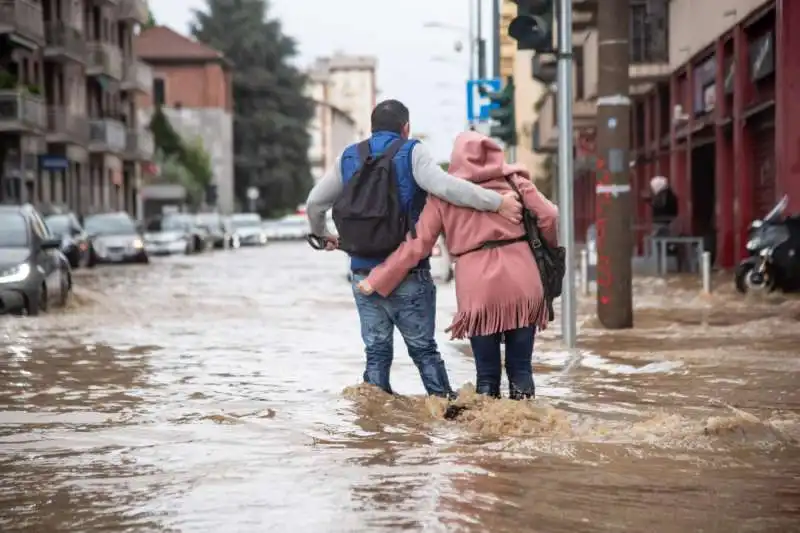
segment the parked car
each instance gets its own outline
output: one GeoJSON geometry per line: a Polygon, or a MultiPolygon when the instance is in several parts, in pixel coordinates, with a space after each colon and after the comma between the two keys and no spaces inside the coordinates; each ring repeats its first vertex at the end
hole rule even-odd
{"type": "Polygon", "coordinates": [[[71,212],[63,214],[55,214],[48,216],[44,219],[48,228],[53,235],[62,239],[61,248],[62,253],[66,256],[72,269],[83,267],[93,267],[94,263],[92,259],[92,254],[89,237],[80,223],[76,215],[71,212]]]}
{"type": "Polygon", "coordinates": [[[305,215],[289,215],[278,220],[275,225],[274,234],[274,239],[279,240],[301,240],[306,238],[310,231],[309,225],[305,215]]]}
{"type": "Polygon", "coordinates": [[[85,229],[90,237],[94,263],[149,263],[149,257],[145,249],[143,237],[139,231],[135,222],[126,212],[116,212],[86,216],[85,221],[85,229]]]}
{"type": "Polygon", "coordinates": [[[17,313],[35,316],[46,310],[52,305],[66,305],[72,289],[72,280],[69,262],[60,250],[62,239],[52,234],[38,212],[31,206],[27,204],[20,206],[0,206],[0,313],[17,313]]]}
{"type": "Polygon", "coordinates": [[[145,250],[149,256],[158,255],[191,254],[204,249],[206,243],[199,235],[195,237],[193,220],[178,215],[157,216],[145,222],[143,236],[145,250]]]}
{"type": "Polygon", "coordinates": [[[265,245],[268,241],[267,233],[263,227],[263,223],[261,218],[258,214],[252,213],[242,213],[232,215],[229,220],[231,226],[235,233],[238,237],[241,245],[265,245]]]}
{"type": "MultiPolygon", "coordinates": [[[[452,281],[454,277],[454,271],[453,260],[446,247],[444,237],[440,236],[432,251],[430,258],[431,270],[432,277],[436,280],[448,283],[452,281]]],[[[352,274],[350,268],[350,260],[347,256],[346,267],[346,276],[348,281],[352,281],[352,274]]]]}
{"type": "Polygon", "coordinates": [[[239,238],[232,229],[227,221],[218,213],[201,213],[196,216],[196,224],[204,228],[210,233],[213,247],[219,249],[231,249],[238,248],[240,244],[239,238]]]}

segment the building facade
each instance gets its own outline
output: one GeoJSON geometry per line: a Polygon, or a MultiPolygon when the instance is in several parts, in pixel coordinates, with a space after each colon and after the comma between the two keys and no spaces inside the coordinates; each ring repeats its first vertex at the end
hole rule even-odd
{"type": "Polygon", "coordinates": [[[308,154],[312,175],[317,182],[322,177],[326,171],[347,146],[359,140],[359,131],[355,120],[345,112],[329,102],[329,88],[330,80],[325,72],[317,72],[312,70],[309,74],[309,79],[306,89],[306,96],[314,102],[315,106],[314,115],[309,124],[309,135],[311,141],[308,154]]]}
{"type": "Polygon", "coordinates": [[[126,210],[135,215],[142,166],[153,157],[153,138],[137,119],[136,95],[150,91],[151,70],[134,58],[132,43],[138,26],[146,22],[148,10],[145,0],[74,0],[68,3],[56,0],[10,0],[0,5],[0,157],[1,161],[0,200],[64,206],[81,214],[105,210],[126,210]]]}
{"type": "MultiPolygon", "coordinates": [[[[688,0],[631,0],[630,12],[631,138],[631,180],[636,211],[637,241],[649,230],[649,208],[642,198],[653,175],[667,176],[680,201],[680,214],[675,231],[706,238],[719,266],[729,268],[745,255],[748,223],[770,210],[784,194],[790,196],[789,212],[800,213],[800,62],[800,33],[800,3],[790,0],[717,0],[708,3],[688,0]]],[[[577,236],[594,218],[594,152],[595,116],[594,101],[597,91],[597,38],[594,11],[598,1],[584,0],[578,7],[585,16],[575,28],[579,73],[576,77],[576,162],[575,189],[577,236]]],[[[557,129],[552,96],[548,103],[554,113],[543,111],[539,123],[541,152],[553,150],[557,129]]]]}
{"type": "Polygon", "coordinates": [[[320,58],[313,64],[310,70],[310,75],[313,79],[325,81],[327,95],[324,101],[352,118],[355,122],[357,138],[367,138],[371,132],[371,113],[377,102],[377,84],[376,79],[377,59],[369,56],[356,56],[337,53],[329,57],[320,58]]]}
{"type": "Polygon", "coordinates": [[[234,171],[232,68],[221,52],[181,35],[167,27],[160,26],[144,30],[137,38],[135,44],[136,55],[153,69],[152,92],[140,98],[140,121],[148,124],[156,107],[161,107],[175,129],[187,143],[199,139],[210,156],[217,193],[217,208],[225,214],[235,211],[234,171]]]}

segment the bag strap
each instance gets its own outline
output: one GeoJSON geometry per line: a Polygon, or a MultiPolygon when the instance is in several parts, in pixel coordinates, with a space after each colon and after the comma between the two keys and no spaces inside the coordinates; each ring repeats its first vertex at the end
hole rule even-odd
{"type": "Polygon", "coordinates": [[[373,157],[369,139],[365,140],[358,144],[358,153],[362,165],[372,158],[373,162],[386,158],[393,159],[405,143],[405,139],[400,138],[394,141],[381,153],[376,156],[378,157],[373,157]]]}
{"type": "MultiPolygon", "coordinates": [[[[530,233],[531,243],[534,249],[538,249],[542,247],[542,239],[538,225],[538,218],[535,212],[534,212],[523,205],[523,217],[528,218],[530,222],[529,224],[522,224],[525,226],[526,232],[530,233]]],[[[506,180],[517,195],[522,201],[522,195],[511,176],[506,176],[506,180]]]]}
{"type": "Polygon", "coordinates": [[[405,144],[406,140],[402,138],[394,140],[381,155],[380,158],[384,158],[393,159],[397,154],[404,144],[405,144]]]}
{"type": "Polygon", "coordinates": [[[367,139],[358,144],[358,152],[361,164],[363,165],[371,155],[371,150],[369,142],[369,139],[367,139]]]}

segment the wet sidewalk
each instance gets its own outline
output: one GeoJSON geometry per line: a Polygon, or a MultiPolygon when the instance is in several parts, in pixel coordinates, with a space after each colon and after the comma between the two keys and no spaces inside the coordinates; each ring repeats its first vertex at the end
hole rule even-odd
{"type": "MultiPolygon", "coordinates": [[[[392,381],[403,397],[390,397],[358,385],[363,366],[357,321],[341,255],[314,253],[302,244],[285,243],[231,254],[167,259],[143,268],[100,269],[79,275],[78,297],[70,312],[29,320],[0,319],[0,458],[4,474],[0,482],[0,530],[35,532],[261,532],[291,529],[312,532],[432,531],[455,532],[580,532],[793,531],[800,522],[800,392],[800,302],[788,298],[744,299],[723,286],[711,298],[699,296],[699,280],[637,280],[637,326],[632,331],[606,332],[590,318],[592,301],[581,302],[580,352],[575,356],[561,350],[557,325],[538,337],[535,358],[538,399],[531,404],[481,401],[468,393],[475,369],[464,343],[452,343],[442,334],[441,347],[454,384],[462,384],[470,408],[456,423],[441,420],[442,403],[424,398],[417,374],[398,338],[392,381]]],[[[441,287],[438,331],[443,331],[456,307],[451,287],[441,287]]]]}

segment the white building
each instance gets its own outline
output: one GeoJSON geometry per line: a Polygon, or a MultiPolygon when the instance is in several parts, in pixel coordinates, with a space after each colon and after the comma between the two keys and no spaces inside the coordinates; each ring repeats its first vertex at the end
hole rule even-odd
{"type": "Polygon", "coordinates": [[[369,56],[354,56],[337,53],[330,57],[320,58],[316,61],[311,70],[312,76],[318,79],[324,78],[327,82],[327,95],[324,101],[352,117],[356,125],[356,130],[358,138],[365,138],[369,136],[371,131],[370,122],[371,112],[377,102],[377,86],[376,79],[377,59],[369,56]]]}
{"type": "Polygon", "coordinates": [[[377,92],[375,72],[377,63],[376,59],[370,57],[336,54],[332,57],[318,59],[310,70],[306,95],[316,103],[316,110],[309,127],[311,142],[309,157],[314,178],[318,180],[347,146],[370,135],[370,115],[376,103],[377,92]]]}

